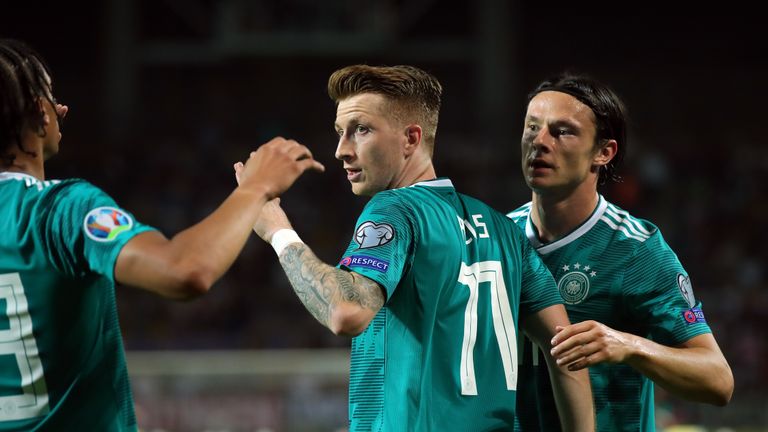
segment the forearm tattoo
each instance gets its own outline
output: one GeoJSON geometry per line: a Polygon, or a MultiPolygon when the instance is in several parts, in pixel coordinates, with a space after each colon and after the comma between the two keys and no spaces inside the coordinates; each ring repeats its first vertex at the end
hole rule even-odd
{"type": "Polygon", "coordinates": [[[295,292],[308,311],[321,323],[326,327],[330,327],[330,319],[334,309],[340,302],[347,302],[356,303],[362,307],[374,310],[380,309],[384,302],[384,295],[381,288],[376,282],[351,272],[344,271],[331,266],[318,259],[308,246],[302,243],[293,243],[286,247],[280,257],[280,262],[295,292]]]}

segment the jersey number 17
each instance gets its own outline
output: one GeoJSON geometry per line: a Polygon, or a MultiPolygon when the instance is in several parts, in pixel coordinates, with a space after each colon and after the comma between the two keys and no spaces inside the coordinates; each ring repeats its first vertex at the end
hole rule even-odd
{"type": "Polygon", "coordinates": [[[465,312],[463,340],[461,352],[460,375],[462,395],[477,395],[477,385],[475,377],[474,350],[477,334],[479,285],[486,282],[490,289],[492,322],[499,348],[506,379],[506,388],[511,391],[516,391],[518,362],[516,333],[515,325],[501,266],[501,261],[481,261],[469,265],[462,263],[459,275],[458,282],[469,288],[469,297],[465,312]]]}

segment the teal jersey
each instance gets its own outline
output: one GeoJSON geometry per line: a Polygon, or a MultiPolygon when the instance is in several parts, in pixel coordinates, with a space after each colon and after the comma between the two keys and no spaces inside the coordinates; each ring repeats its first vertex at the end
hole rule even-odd
{"type": "Polygon", "coordinates": [[[477,431],[510,430],[514,421],[517,378],[518,317],[562,302],[557,293],[553,278],[519,229],[501,213],[473,198],[457,193],[448,179],[440,179],[375,194],[359,217],[354,236],[340,263],[340,267],[363,275],[379,283],[386,292],[387,302],[363,333],[352,340],[350,382],[350,431],[477,431]]]}
{"type": "Polygon", "coordinates": [[[4,172],[0,176],[0,285],[0,431],[133,431],[137,429],[117,315],[114,287],[114,265],[121,249],[132,236],[151,228],[135,222],[130,214],[118,208],[113,200],[101,190],[82,180],[40,181],[28,175],[4,172]]]}
{"type": "MultiPolygon", "coordinates": [[[[689,277],[676,255],[667,244],[656,226],[647,221],[636,218],[599,196],[599,202],[593,213],[581,226],[557,241],[542,244],[530,219],[531,202],[508,214],[522,228],[554,276],[572,323],[595,320],[617,330],[641,336],[667,346],[676,346],[694,337],[711,331],[705,321],[701,306],[694,298],[689,277]]],[[[598,431],[655,431],[653,382],[631,367],[623,364],[600,364],[589,368],[596,413],[598,431]]],[[[517,431],[559,431],[560,427],[546,366],[541,354],[532,343],[526,341],[521,349],[519,390],[517,431]]]]}

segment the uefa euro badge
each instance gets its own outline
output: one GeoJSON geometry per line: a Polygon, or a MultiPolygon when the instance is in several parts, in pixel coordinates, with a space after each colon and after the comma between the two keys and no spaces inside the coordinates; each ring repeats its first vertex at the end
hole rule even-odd
{"type": "Polygon", "coordinates": [[[120,209],[112,207],[98,207],[88,212],[85,217],[83,225],[86,235],[91,239],[100,242],[108,242],[112,241],[121,233],[129,230],[133,227],[133,222],[130,216],[120,209]]]}
{"type": "Polygon", "coordinates": [[[598,274],[588,265],[583,265],[578,262],[572,265],[565,264],[560,269],[566,273],[558,280],[558,290],[565,303],[570,304],[577,304],[582,302],[587,296],[590,286],[590,279],[598,274]]]}
{"type": "Polygon", "coordinates": [[[692,285],[690,279],[690,277],[682,274],[677,274],[677,283],[681,293],[691,308],[695,306],[696,302],[692,289],[692,285]]]}
{"type": "Polygon", "coordinates": [[[359,245],[359,249],[371,248],[383,245],[391,241],[394,237],[395,232],[393,227],[387,223],[377,224],[370,221],[366,221],[357,228],[355,235],[355,240],[359,245]]]}

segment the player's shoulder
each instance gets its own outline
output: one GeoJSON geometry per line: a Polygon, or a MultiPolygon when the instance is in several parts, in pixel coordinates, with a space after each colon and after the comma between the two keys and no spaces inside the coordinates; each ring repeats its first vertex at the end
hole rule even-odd
{"type": "Polygon", "coordinates": [[[474,209],[502,219],[506,219],[506,215],[492,206],[486,202],[476,197],[463,193],[457,193],[457,195],[462,202],[470,209],[474,209]]]}
{"type": "Polygon", "coordinates": [[[456,191],[449,179],[438,179],[434,180],[420,182],[407,187],[403,187],[381,191],[375,194],[368,203],[368,206],[396,206],[401,205],[407,208],[416,208],[422,206],[434,206],[436,202],[441,202],[452,195],[456,194],[456,191]]]}
{"type": "Polygon", "coordinates": [[[530,214],[532,202],[528,201],[530,202],[524,204],[517,208],[511,211],[506,213],[507,217],[517,224],[526,221],[530,214]]]}
{"type": "Polygon", "coordinates": [[[44,180],[38,179],[28,174],[4,172],[0,174],[0,181],[23,189],[25,193],[44,195],[59,193],[64,191],[69,192],[100,190],[85,180],[80,178],[58,179],[50,179],[44,180]]]}
{"type": "Polygon", "coordinates": [[[462,203],[464,208],[470,213],[470,217],[475,214],[482,214],[487,218],[485,222],[491,221],[498,227],[503,227],[512,231],[517,232],[518,227],[514,221],[508,218],[506,214],[480,199],[466,194],[459,193],[457,194],[462,203]]]}
{"type": "Polygon", "coordinates": [[[94,184],[82,178],[70,178],[61,180],[48,180],[32,188],[38,190],[39,196],[27,198],[38,203],[43,206],[50,208],[52,213],[68,217],[73,216],[79,211],[83,211],[105,207],[111,208],[116,206],[111,196],[94,184]]]}
{"type": "Polygon", "coordinates": [[[385,208],[394,209],[402,207],[403,208],[408,208],[420,201],[417,197],[418,194],[414,192],[413,188],[400,188],[381,191],[372,196],[365,206],[367,208],[385,208]]]}
{"type": "Polygon", "coordinates": [[[648,220],[633,215],[619,206],[608,201],[606,207],[600,218],[603,227],[613,233],[614,238],[620,241],[626,241],[632,244],[637,248],[647,248],[653,245],[666,244],[659,228],[655,224],[648,220]]]}
{"type": "Polygon", "coordinates": [[[100,188],[87,180],[80,178],[59,179],[47,180],[44,183],[43,188],[47,193],[54,194],[61,197],[64,196],[74,198],[105,194],[105,192],[100,188]]]}
{"type": "Polygon", "coordinates": [[[0,184],[3,184],[33,191],[43,191],[49,189],[54,186],[60,184],[63,180],[41,180],[31,175],[25,173],[11,172],[0,172],[0,184]]]}

